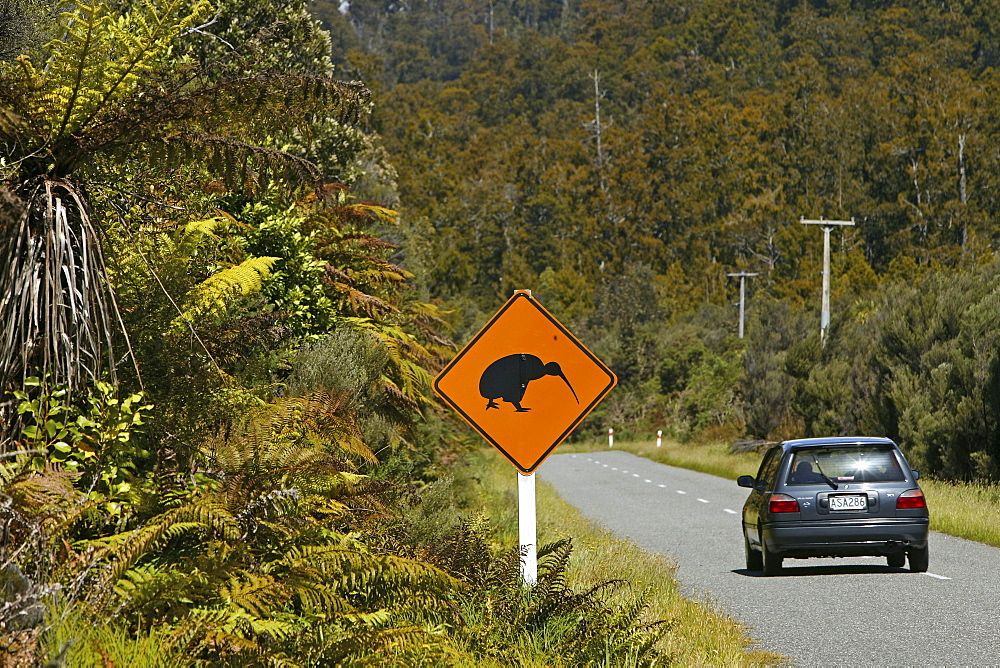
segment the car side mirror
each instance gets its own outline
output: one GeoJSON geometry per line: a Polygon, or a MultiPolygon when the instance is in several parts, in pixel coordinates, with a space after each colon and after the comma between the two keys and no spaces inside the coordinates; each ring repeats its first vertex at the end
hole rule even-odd
{"type": "Polygon", "coordinates": [[[737,482],[738,486],[748,488],[753,488],[755,484],[755,480],[753,476],[747,475],[742,475],[738,477],[737,482]]]}
{"type": "Polygon", "coordinates": [[[914,480],[918,480],[920,478],[920,474],[918,470],[912,470],[914,480]]]}

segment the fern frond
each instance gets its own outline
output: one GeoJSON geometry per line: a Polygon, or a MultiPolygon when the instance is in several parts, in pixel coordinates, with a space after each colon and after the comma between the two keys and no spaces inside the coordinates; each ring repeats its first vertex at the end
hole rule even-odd
{"type": "Polygon", "coordinates": [[[235,577],[230,579],[227,586],[223,588],[220,593],[223,600],[230,606],[241,609],[253,617],[262,618],[267,617],[280,608],[289,600],[289,595],[284,586],[273,578],[265,575],[258,575],[250,573],[244,573],[240,578],[235,577]]]}
{"type": "Polygon", "coordinates": [[[48,75],[50,92],[46,101],[61,117],[51,119],[54,143],[66,136],[78,136],[101,115],[109,112],[112,101],[131,95],[138,87],[143,76],[159,66],[176,38],[206,14],[209,8],[208,3],[200,0],[192,4],[178,0],[170,0],[166,3],[149,7],[147,12],[134,11],[117,17],[112,16],[104,3],[77,3],[75,12],[61,15],[65,38],[49,43],[48,75]]]}
{"type": "Polygon", "coordinates": [[[195,323],[202,319],[226,311],[230,300],[236,296],[244,296],[261,290],[264,281],[270,274],[274,266],[281,258],[275,257],[255,257],[246,260],[237,265],[221,270],[201,283],[188,294],[181,315],[174,319],[171,325],[172,331],[181,332],[187,328],[187,323],[195,323]]]}
{"type": "Polygon", "coordinates": [[[358,457],[370,463],[377,463],[377,458],[362,440],[358,426],[353,414],[349,409],[351,399],[343,394],[334,393],[327,391],[316,391],[305,397],[297,397],[277,400],[274,404],[274,415],[272,427],[276,433],[281,433],[289,430],[317,436],[327,446],[334,446],[344,454],[358,457]]]}
{"type": "Polygon", "coordinates": [[[315,188],[322,184],[322,174],[314,164],[300,157],[282,150],[260,146],[236,137],[214,134],[193,130],[175,132],[158,140],[150,149],[150,158],[160,160],[168,164],[187,164],[195,154],[208,172],[223,180],[227,188],[238,191],[255,192],[266,190],[272,181],[295,184],[300,182],[315,188]]]}

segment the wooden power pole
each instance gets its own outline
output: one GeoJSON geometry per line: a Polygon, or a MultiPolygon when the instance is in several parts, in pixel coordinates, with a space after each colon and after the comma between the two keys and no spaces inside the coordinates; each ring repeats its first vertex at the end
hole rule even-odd
{"type": "Polygon", "coordinates": [[[727,273],[727,277],[740,277],[739,321],[738,332],[738,336],[741,340],[744,336],[745,295],[745,279],[748,277],[754,277],[758,276],[758,273],[737,272],[739,273],[727,273]]]}
{"type": "Polygon", "coordinates": [[[834,226],[855,226],[853,217],[849,221],[835,220],[826,220],[821,217],[819,220],[810,220],[800,217],[800,224],[810,224],[821,225],[824,233],[824,249],[823,262],[822,285],[821,325],[820,330],[821,345],[825,345],[826,337],[830,319],[830,233],[834,226]]]}

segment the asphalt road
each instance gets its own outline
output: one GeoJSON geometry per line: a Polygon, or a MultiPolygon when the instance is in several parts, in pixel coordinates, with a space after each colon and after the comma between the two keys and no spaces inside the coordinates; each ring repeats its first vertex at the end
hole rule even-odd
{"type": "Polygon", "coordinates": [[[648,550],[672,556],[677,566],[677,577],[688,596],[712,601],[749,628],[748,634],[763,648],[789,656],[795,665],[892,665],[927,666],[1000,665],[1000,549],[934,532],[930,536],[930,572],[923,574],[888,567],[884,558],[786,559],[783,576],[768,578],[746,571],[740,527],[740,514],[747,492],[730,480],[664,465],[620,451],[609,450],[585,454],[551,455],[537,471],[540,479],[555,486],[561,496],[586,516],[648,550]]]}

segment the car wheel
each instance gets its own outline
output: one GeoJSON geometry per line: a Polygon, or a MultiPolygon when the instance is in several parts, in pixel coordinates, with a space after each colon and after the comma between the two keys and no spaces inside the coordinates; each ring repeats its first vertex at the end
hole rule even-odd
{"type": "Polygon", "coordinates": [[[889,567],[896,568],[902,568],[904,565],[906,557],[905,553],[901,552],[900,553],[887,555],[887,562],[889,567]]]}
{"type": "Polygon", "coordinates": [[[763,560],[761,552],[752,549],[748,539],[744,531],[744,539],[746,563],[746,569],[749,571],[763,571],[763,560]]]}
{"type": "Polygon", "coordinates": [[[763,535],[763,531],[760,534],[762,569],[765,576],[772,576],[777,575],[781,572],[783,559],[768,550],[763,535]]]}
{"type": "Polygon", "coordinates": [[[922,573],[927,571],[929,563],[929,551],[927,546],[920,549],[913,549],[908,552],[909,565],[911,572],[922,573]]]}

